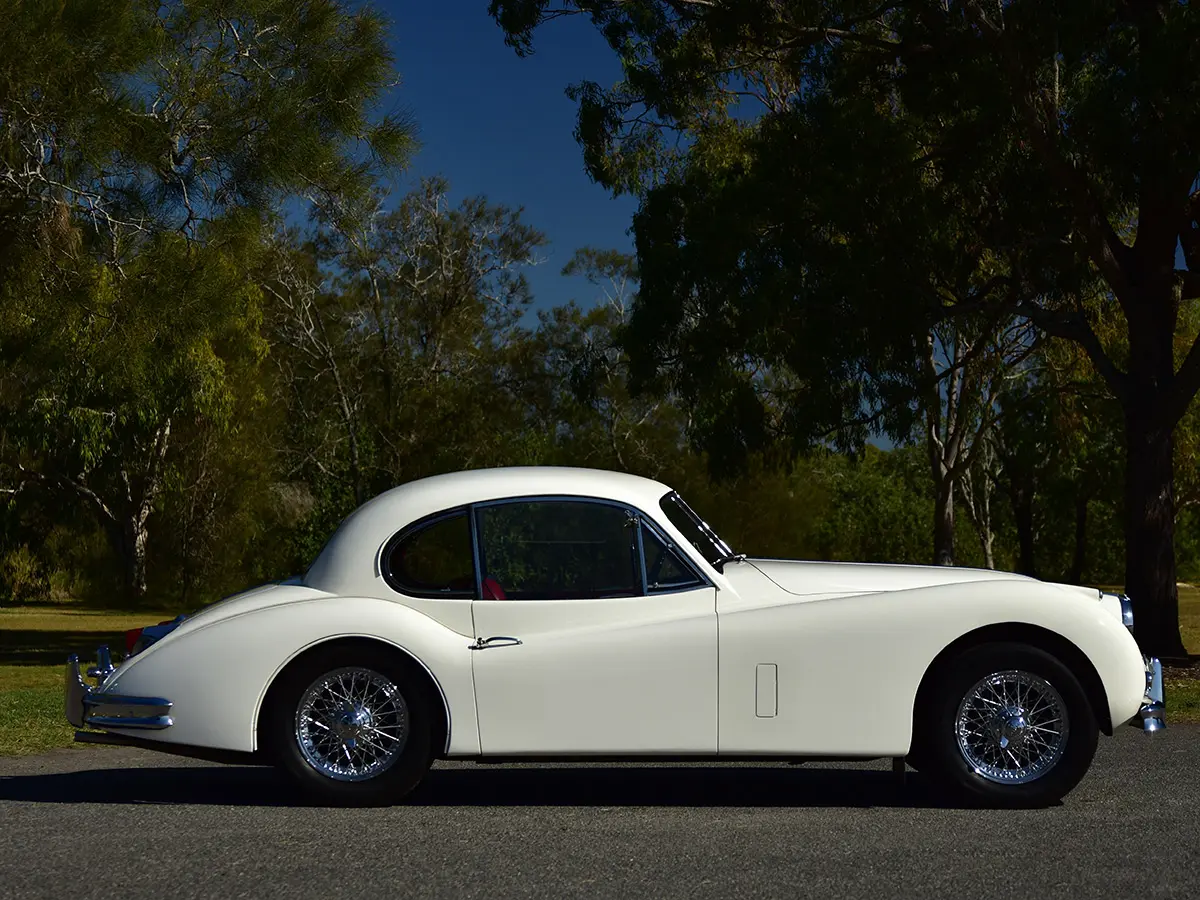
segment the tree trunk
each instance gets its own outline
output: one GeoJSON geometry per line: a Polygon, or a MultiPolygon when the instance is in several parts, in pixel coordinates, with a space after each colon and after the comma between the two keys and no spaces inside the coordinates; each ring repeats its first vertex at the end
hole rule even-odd
{"type": "Polygon", "coordinates": [[[137,600],[144,598],[146,591],[146,564],[148,532],[140,515],[136,514],[126,519],[123,530],[124,560],[126,587],[132,597],[137,600]]]}
{"type": "Polygon", "coordinates": [[[1033,491],[1022,485],[1013,485],[1010,489],[1010,497],[1018,539],[1018,572],[1036,578],[1035,543],[1035,534],[1033,508],[1033,491]]]}
{"type": "Polygon", "coordinates": [[[1170,424],[1151,421],[1148,411],[1154,407],[1152,403],[1139,403],[1135,394],[1126,410],[1126,564],[1125,589],[1134,604],[1135,633],[1143,650],[1149,654],[1162,657],[1186,656],[1179,632],[1174,529],[1173,435],[1170,424]]]}
{"type": "Polygon", "coordinates": [[[994,483],[992,471],[996,459],[991,440],[980,438],[978,444],[979,449],[974,465],[965,472],[961,482],[963,498],[983,555],[985,567],[990,570],[995,570],[994,548],[995,534],[991,517],[991,502],[994,483]]]}
{"type": "Polygon", "coordinates": [[[1066,581],[1073,584],[1078,584],[1082,582],[1083,572],[1086,560],[1086,538],[1089,498],[1085,495],[1080,495],[1076,497],[1075,510],[1075,536],[1073,560],[1066,581]]]}
{"type": "Polygon", "coordinates": [[[934,516],[934,565],[951,566],[955,564],[954,533],[954,481],[948,475],[937,480],[934,516]]]}
{"type": "Polygon", "coordinates": [[[110,545],[120,561],[123,579],[123,587],[128,600],[139,601],[146,596],[146,571],[148,531],[142,518],[136,511],[106,522],[110,545]]]}
{"type": "Polygon", "coordinates": [[[1129,366],[1127,388],[1123,400],[1126,446],[1125,501],[1126,566],[1125,589],[1133,602],[1135,634],[1144,653],[1161,657],[1186,656],[1179,631],[1174,536],[1174,491],[1172,394],[1175,389],[1174,340],[1178,317],[1178,296],[1173,277],[1174,240],[1160,259],[1144,253],[1125,302],[1129,336],[1129,366]]]}
{"type": "Polygon", "coordinates": [[[980,536],[982,550],[984,557],[985,567],[990,570],[995,570],[994,543],[994,533],[989,529],[980,536]]]}

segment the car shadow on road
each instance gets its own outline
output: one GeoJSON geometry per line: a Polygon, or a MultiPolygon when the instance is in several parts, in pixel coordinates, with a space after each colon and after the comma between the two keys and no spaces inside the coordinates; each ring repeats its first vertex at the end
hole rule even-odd
{"type": "MultiPolygon", "coordinates": [[[[494,766],[435,768],[402,805],[424,807],[843,807],[952,808],[958,805],[933,789],[920,774],[910,772],[904,782],[890,771],[784,766],[727,767],[721,766],[591,766],[499,768],[494,766]]],[[[75,772],[0,777],[0,800],[38,803],[223,805],[244,807],[311,806],[279,773],[265,767],[203,766],[100,769],[75,772]]]]}

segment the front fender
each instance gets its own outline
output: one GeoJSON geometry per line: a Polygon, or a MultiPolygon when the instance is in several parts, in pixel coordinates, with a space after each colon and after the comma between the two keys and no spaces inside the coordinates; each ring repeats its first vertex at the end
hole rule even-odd
{"type": "Polygon", "coordinates": [[[1145,688],[1144,662],[1134,639],[1097,595],[1039,582],[987,581],[864,594],[797,597],[745,578],[738,591],[719,594],[721,751],[730,753],[771,751],[854,756],[904,756],[911,745],[914,705],[920,684],[936,657],[958,640],[989,625],[1034,625],[1070,641],[1092,663],[1103,685],[1114,726],[1138,714],[1145,688]],[[758,719],[754,705],[756,667],[763,662],[778,662],[778,717],[758,719]]]}
{"type": "Polygon", "coordinates": [[[319,643],[346,637],[370,638],[390,644],[409,654],[428,671],[441,692],[450,716],[448,750],[451,755],[470,755],[479,753],[470,652],[471,637],[457,632],[418,611],[395,602],[374,598],[316,595],[280,604],[251,608],[234,615],[216,617],[184,627],[123,665],[104,685],[105,692],[163,697],[172,701],[172,727],[155,733],[154,740],[223,750],[252,751],[258,747],[257,724],[260,707],[273,678],[296,656],[319,643]]]}

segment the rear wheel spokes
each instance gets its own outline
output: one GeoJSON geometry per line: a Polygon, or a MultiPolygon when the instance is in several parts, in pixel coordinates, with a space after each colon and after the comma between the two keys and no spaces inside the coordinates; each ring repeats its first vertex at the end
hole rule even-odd
{"type": "Polygon", "coordinates": [[[360,781],[375,777],[390,768],[402,753],[409,731],[408,709],[397,685],[378,672],[360,667],[348,667],[328,673],[315,681],[302,696],[296,712],[296,738],[303,756],[314,769],[332,779],[344,781],[360,781]]]}

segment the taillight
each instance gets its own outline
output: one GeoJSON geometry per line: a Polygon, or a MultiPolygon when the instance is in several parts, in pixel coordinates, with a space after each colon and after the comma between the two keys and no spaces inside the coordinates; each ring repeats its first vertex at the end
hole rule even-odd
{"type": "Polygon", "coordinates": [[[135,654],[135,647],[137,647],[143,632],[142,627],[125,631],[125,639],[126,655],[131,656],[135,654]]]}
{"type": "Polygon", "coordinates": [[[125,631],[126,658],[136,655],[173,631],[187,616],[181,615],[174,619],[161,622],[155,625],[125,631]]]}

